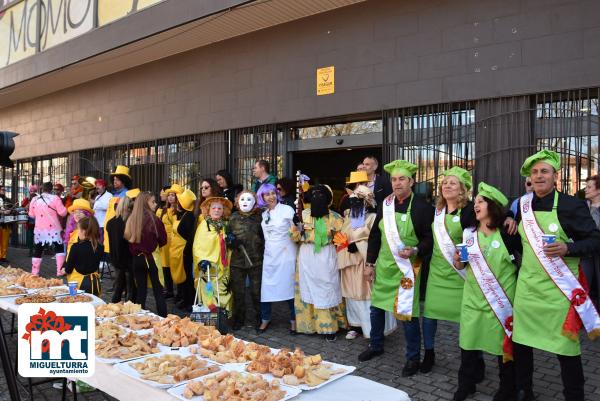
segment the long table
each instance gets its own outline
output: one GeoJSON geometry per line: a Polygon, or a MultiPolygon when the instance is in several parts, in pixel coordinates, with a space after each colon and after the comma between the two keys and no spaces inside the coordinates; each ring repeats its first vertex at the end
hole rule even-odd
{"type": "MultiPolygon", "coordinates": [[[[410,401],[408,395],[403,391],[357,376],[349,375],[334,381],[318,389],[303,392],[293,400],[305,401],[309,400],[316,401],[344,400],[351,401],[410,401]]],[[[95,373],[92,377],[81,380],[95,388],[119,400],[127,401],[139,398],[142,393],[145,399],[150,399],[154,401],[173,401],[178,400],[164,390],[154,388],[121,373],[111,365],[96,361],[96,368],[95,373]]],[[[16,315],[19,307],[14,303],[14,297],[9,298],[0,298],[0,308],[16,315]]],[[[103,300],[92,295],[94,305],[103,304],[103,300]]]]}
{"type": "MultiPolygon", "coordinates": [[[[318,389],[303,392],[292,400],[307,401],[329,401],[333,400],[362,401],[410,401],[408,395],[402,391],[358,376],[350,375],[334,381],[318,389]]],[[[97,362],[95,374],[91,377],[81,380],[92,386],[117,399],[125,401],[138,399],[142,393],[145,399],[156,401],[180,401],[162,389],[154,388],[121,373],[111,365],[97,362]]]]}

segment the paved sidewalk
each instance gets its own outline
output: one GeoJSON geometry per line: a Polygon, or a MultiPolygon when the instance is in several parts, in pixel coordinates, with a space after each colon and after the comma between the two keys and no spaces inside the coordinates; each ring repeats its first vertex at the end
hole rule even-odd
{"type": "MultiPolygon", "coordinates": [[[[400,373],[404,363],[404,341],[401,328],[386,338],[386,353],[380,357],[365,363],[358,363],[357,355],[368,346],[367,340],[360,338],[350,341],[344,339],[345,333],[339,333],[337,341],[330,343],[318,336],[297,335],[293,336],[289,335],[287,321],[287,306],[279,302],[274,308],[274,319],[268,331],[261,335],[257,335],[253,328],[247,327],[234,334],[240,338],[268,345],[275,348],[300,346],[306,353],[321,353],[324,359],[339,363],[357,366],[355,374],[402,390],[408,393],[412,400],[434,401],[451,399],[457,385],[457,373],[459,365],[458,334],[458,325],[440,322],[436,340],[436,365],[430,374],[421,374],[408,378],[401,377],[400,373]]],[[[562,400],[562,386],[556,358],[549,354],[540,352],[535,354],[534,390],[538,401],[562,400]]],[[[585,389],[588,400],[600,400],[600,342],[592,343],[586,339],[582,346],[584,370],[586,381],[585,389]]],[[[486,355],[486,378],[477,388],[477,392],[471,399],[482,401],[491,400],[498,383],[498,372],[495,357],[486,355]]],[[[60,400],[61,392],[48,384],[34,388],[34,400],[60,400]]],[[[25,250],[18,249],[10,249],[9,256],[13,266],[30,269],[30,261],[25,250]]],[[[45,255],[41,275],[51,277],[55,271],[54,260],[45,255]]],[[[112,399],[98,391],[79,395],[79,399],[95,401],[112,399]]],[[[112,279],[104,277],[102,283],[104,300],[109,300],[112,294],[112,279]]],[[[0,378],[0,401],[8,400],[8,392],[3,374],[0,378]]],[[[10,315],[2,313],[2,322],[7,330],[10,323],[10,315]]],[[[148,299],[148,307],[153,310],[154,304],[151,292],[148,299]]],[[[21,392],[23,400],[30,399],[24,387],[21,392]]],[[[173,312],[173,303],[168,303],[169,312],[173,312]]],[[[14,341],[9,341],[9,345],[14,353],[14,341]]],[[[377,399],[375,394],[373,400],[377,399]]]]}

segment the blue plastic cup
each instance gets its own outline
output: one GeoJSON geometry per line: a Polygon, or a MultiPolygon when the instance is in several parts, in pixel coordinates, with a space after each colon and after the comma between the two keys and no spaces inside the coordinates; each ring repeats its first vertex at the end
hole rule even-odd
{"type": "Polygon", "coordinates": [[[456,246],[459,251],[460,255],[460,261],[464,263],[465,263],[469,261],[469,254],[467,248],[467,244],[461,243],[462,244],[457,244],[456,246]]]}
{"type": "Polygon", "coordinates": [[[544,246],[555,243],[556,241],[556,235],[550,234],[543,234],[542,236],[542,240],[543,246],[544,246]]]}
{"type": "Polygon", "coordinates": [[[68,284],[69,291],[69,295],[77,295],[77,291],[78,283],[77,281],[69,281],[68,284]]]}

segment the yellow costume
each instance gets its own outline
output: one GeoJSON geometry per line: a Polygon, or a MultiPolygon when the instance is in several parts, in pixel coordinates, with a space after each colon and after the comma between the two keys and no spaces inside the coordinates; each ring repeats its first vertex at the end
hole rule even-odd
{"type": "Polygon", "coordinates": [[[226,249],[224,242],[225,232],[224,224],[221,229],[217,231],[214,226],[210,226],[204,216],[200,216],[199,223],[194,237],[193,248],[193,256],[195,276],[196,278],[194,285],[198,285],[198,277],[201,280],[199,293],[201,302],[206,306],[217,303],[216,290],[217,292],[217,281],[216,277],[218,272],[219,306],[226,309],[229,314],[232,310],[232,298],[230,280],[230,271],[229,262],[231,254],[231,250],[226,250],[224,256],[221,249],[226,249]],[[209,285],[207,289],[209,272],[200,272],[199,265],[201,261],[206,261],[210,262],[210,280],[212,287],[212,292],[209,285]]]}
{"type": "Polygon", "coordinates": [[[160,248],[160,259],[162,263],[163,268],[168,268],[170,265],[170,251],[171,241],[173,234],[173,223],[176,218],[174,208],[168,208],[165,213],[162,209],[157,209],[156,215],[160,218],[164,225],[167,236],[167,242],[164,246],[160,248]]]}

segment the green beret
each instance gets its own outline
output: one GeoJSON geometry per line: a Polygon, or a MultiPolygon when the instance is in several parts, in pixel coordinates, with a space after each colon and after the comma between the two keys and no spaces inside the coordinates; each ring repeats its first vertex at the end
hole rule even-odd
{"type": "Polygon", "coordinates": [[[443,172],[442,174],[444,177],[453,176],[457,178],[460,182],[464,184],[467,190],[470,190],[472,187],[472,178],[470,173],[466,170],[457,166],[455,166],[443,172]]]}
{"type": "Polygon", "coordinates": [[[530,176],[532,166],[538,162],[544,162],[552,166],[556,172],[557,171],[560,170],[560,158],[559,154],[553,151],[549,150],[542,150],[527,158],[523,164],[520,171],[521,176],[526,177],[530,176]]]}
{"type": "Polygon", "coordinates": [[[384,166],[384,170],[392,176],[404,176],[412,178],[417,170],[418,169],[416,165],[407,161],[403,160],[396,160],[389,163],[384,166]]]}
{"type": "Polygon", "coordinates": [[[484,182],[480,182],[478,185],[478,194],[491,200],[503,207],[506,207],[508,204],[508,200],[502,192],[496,188],[484,182]]]}

